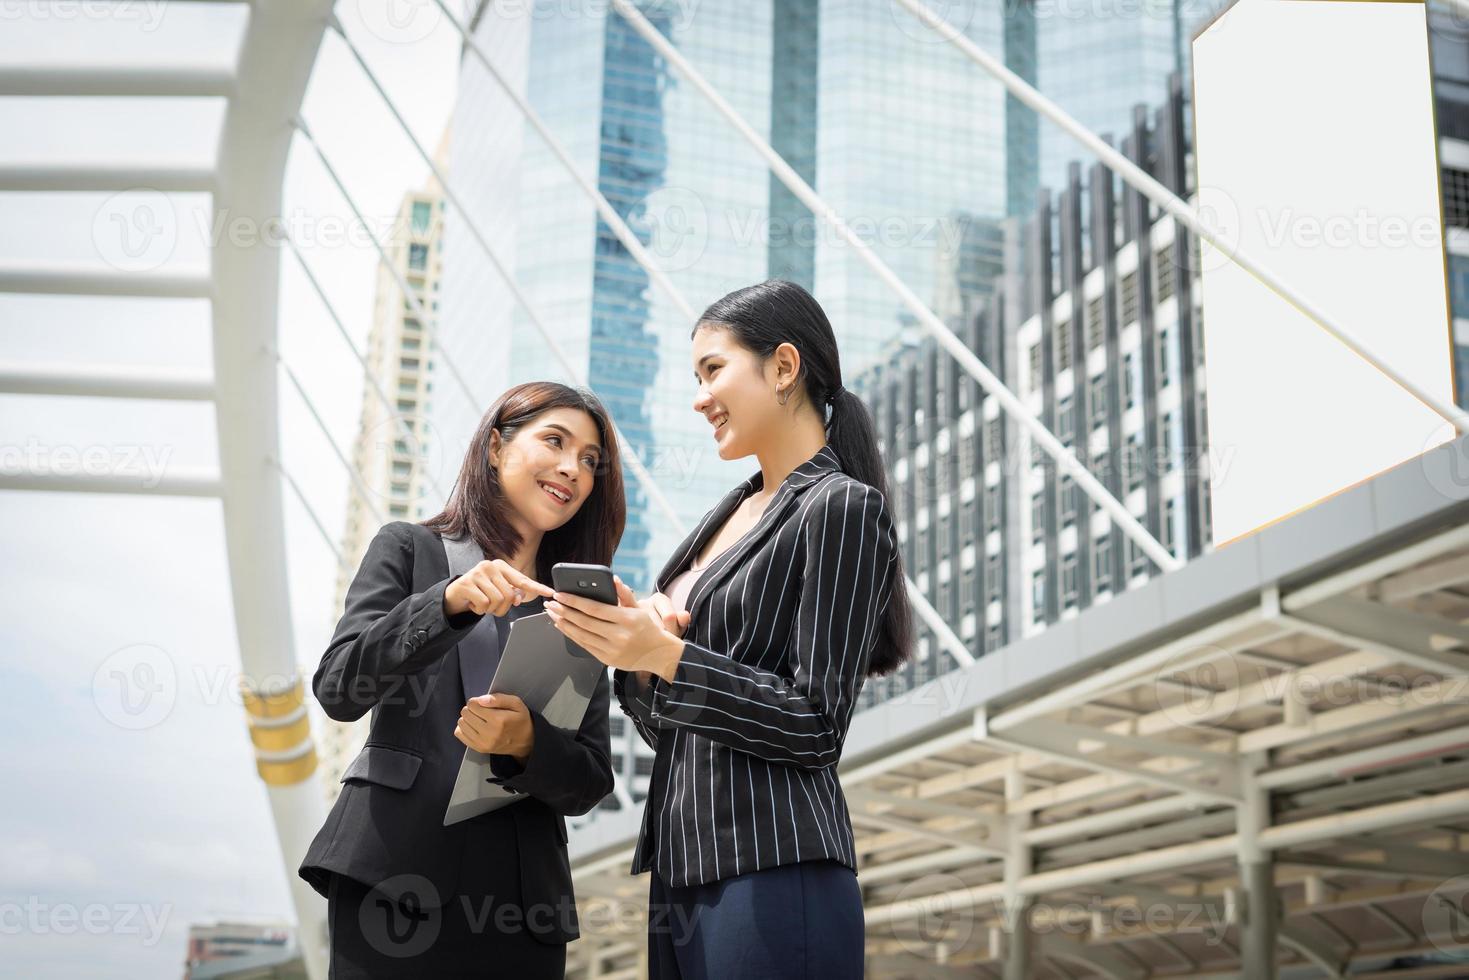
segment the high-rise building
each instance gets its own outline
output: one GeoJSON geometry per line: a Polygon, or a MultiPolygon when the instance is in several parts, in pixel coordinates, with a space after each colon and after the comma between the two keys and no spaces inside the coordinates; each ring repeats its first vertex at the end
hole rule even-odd
{"type": "MultiPolygon", "coordinates": [[[[1197,241],[1097,162],[1084,169],[1073,161],[1058,196],[1043,188],[1031,216],[1004,222],[1005,270],[993,297],[949,317],[957,333],[1158,540],[1185,561],[1210,548],[1209,489],[1211,471],[1228,464],[1228,453],[1208,447],[1197,241]]],[[[1150,561],[1054,463],[932,339],[907,335],[852,384],[873,411],[889,473],[908,574],[977,657],[1040,631],[1157,574],[1150,561]]],[[[1459,401],[1464,404],[1469,341],[1469,46],[1460,37],[1448,53],[1440,30],[1434,48],[1442,178],[1459,401]]],[[[1151,113],[1139,105],[1119,146],[1124,154],[1181,197],[1193,194],[1184,83],[1175,74],[1165,103],[1151,113]]],[[[894,676],[868,683],[863,704],[872,705],[954,668],[953,659],[925,637],[914,661],[894,676]]]]}
{"type": "MultiPolygon", "coordinates": [[[[430,450],[436,460],[442,458],[427,416],[434,385],[430,334],[434,325],[423,323],[405,297],[398,276],[407,284],[431,318],[437,308],[442,273],[443,199],[437,181],[431,177],[423,189],[405,194],[384,249],[397,275],[381,262],[377,268],[374,310],[364,354],[366,365],[358,429],[352,449],[352,464],[367,495],[350,486],[331,622],[341,617],[348,587],[382,521],[419,520],[435,514],[445,502],[434,487],[449,488],[455,466],[430,466],[430,450]]],[[[340,777],[366,740],[370,715],[346,724],[320,715],[318,721],[319,772],[328,806],[340,792],[340,777]]],[[[438,156],[442,165],[447,139],[439,144],[438,156]]]]}
{"type": "MultiPolygon", "coordinates": [[[[1200,449],[1203,443],[1202,348],[1190,250],[1165,216],[1095,163],[1085,173],[1073,162],[1059,198],[1043,187],[1031,215],[1003,223],[1005,271],[993,296],[950,320],[966,343],[1158,539],[1182,559],[1195,556],[1207,540],[1207,471],[1200,449]]],[[[899,533],[910,577],[976,656],[984,655],[1142,582],[1153,572],[1146,558],[1051,460],[931,338],[906,342],[854,385],[874,413],[897,507],[899,533]]],[[[1138,108],[1133,129],[1121,142],[1122,151],[1176,193],[1190,193],[1183,128],[1183,92],[1177,75],[1166,103],[1152,115],[1138,108]]],[[[954,658],[923,637],[914,662],[863,690],[865,704],[875,703],[952,669],[954,658]]]]}

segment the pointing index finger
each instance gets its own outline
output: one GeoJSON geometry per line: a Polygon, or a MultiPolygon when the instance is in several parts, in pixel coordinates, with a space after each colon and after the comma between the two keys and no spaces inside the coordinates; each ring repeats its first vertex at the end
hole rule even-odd
{"type": "Polygon", "coordinates": [[[514,584],[531,593],[538,594],[548,598],[554,596],[554,590],[516,569],[512,569],[508,574],[514,584]]]}

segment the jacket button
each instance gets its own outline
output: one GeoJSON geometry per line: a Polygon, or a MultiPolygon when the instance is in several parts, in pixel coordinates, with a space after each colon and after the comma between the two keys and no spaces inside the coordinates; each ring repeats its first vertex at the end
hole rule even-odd
{"type": "Polygon", "coordinates": [[[421,642],[426,639],[428,635],[427,630],[419,629],[415,634],[416,639],[421,642]]]}

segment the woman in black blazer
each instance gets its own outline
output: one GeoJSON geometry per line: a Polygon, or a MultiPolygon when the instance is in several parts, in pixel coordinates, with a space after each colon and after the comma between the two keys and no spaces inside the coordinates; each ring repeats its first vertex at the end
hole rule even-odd
{"type": "Polygon", "coordinates": [[[658,593],[639,604],[619,582],[620,606],[602,605],[558,593],[545,607],[565,635],[614,668],[614,692],[656,757],[632,871],[652,870],[649,897],[649,960],[651,977],[860,977],[863,972],[863,917],[850,818],[835,771],[864,678],[892,671],[910,655],[911,613],[873,425],[862,401],[843,389],[834,333],[818,303],[797,284],[776,280],[738,290],[708,307],[693,330],[693,365],[700,389],[693,407],[709,419],[721,459],[757,455],[761,469],[724,497],[672,556],[657,579],[658,593]]]}
{"type": "Polygon", "coordinates": [[[444,511],[423,523],[391,522],[376,533],[346,596],[345,610],[313,679],[313,690],[327,716],[347,722],[373,712],[367,744],[344,773],[341,793],[298,870],[327,899],[332,980],[361,977],[562,977],[566,943],[578,936],[563,817],[588,812],[612,791],[606,677],[600,679],[578,732],[566,733],[510,695],[485,695],[514,617],[541,611],[554,562],[609,563],[625,525],[625,503],[614,430],[595,395],[558,384],[536,383],[513,387],[484,414],[444,511]],[[446,827],[443,819],[466,745],[489,755],[498,783],[527,798],[446,827]],[[444,539],[472,555],[467,572],[451,577],[444,539]]]}

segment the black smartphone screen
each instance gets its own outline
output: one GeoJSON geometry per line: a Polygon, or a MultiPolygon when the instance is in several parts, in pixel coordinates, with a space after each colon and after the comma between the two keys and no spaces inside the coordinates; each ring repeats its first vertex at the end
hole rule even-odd
{"type": "Polygon", "coordinates": [[[608,566],[562,562],[554,564],[552,571],[553,585],[557,591],[575,595],[610,604],[616,605],[618,601],[612,570],[608,566]]]}

